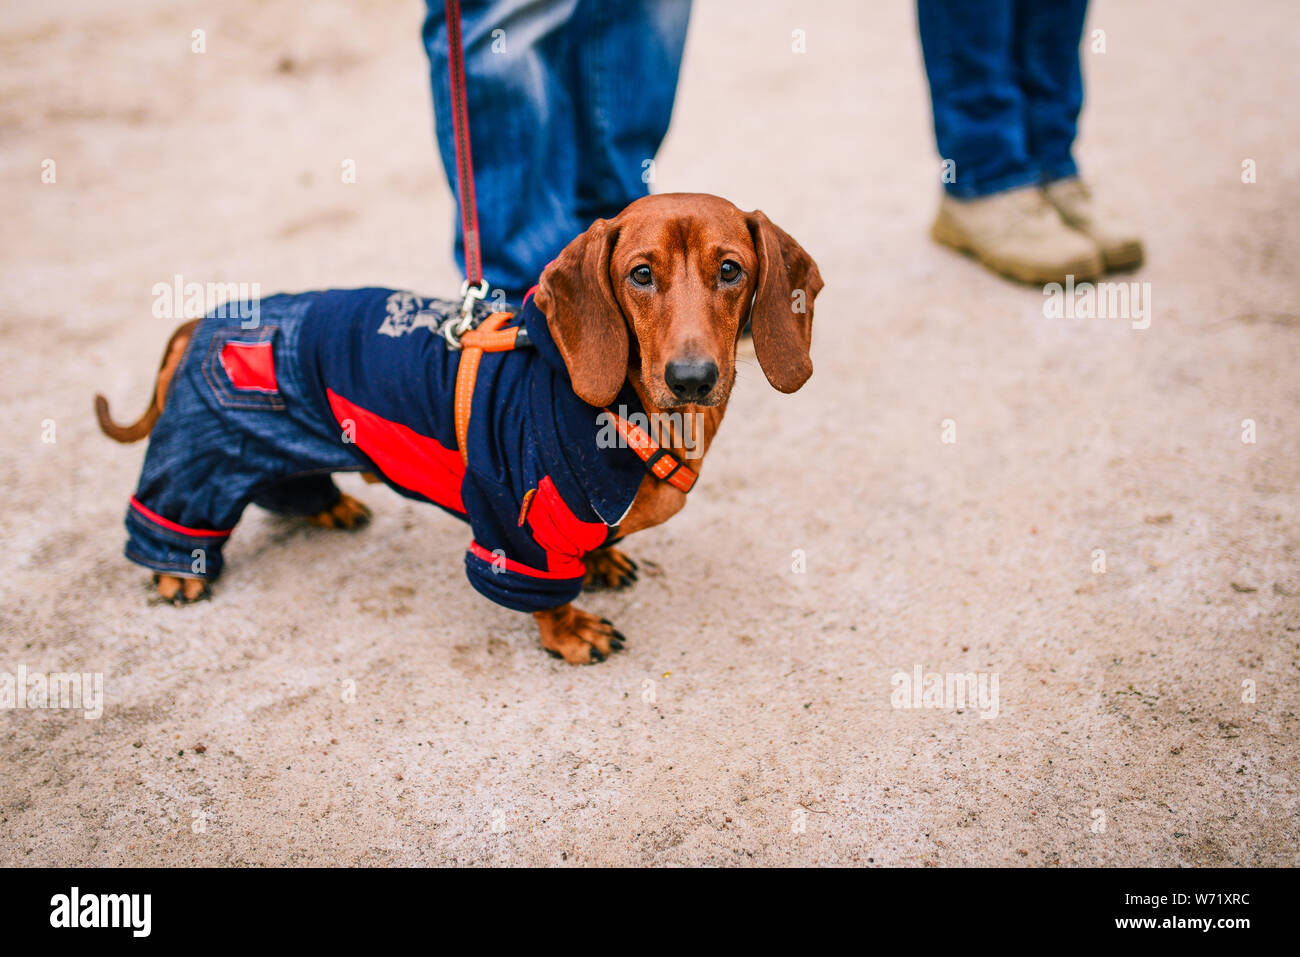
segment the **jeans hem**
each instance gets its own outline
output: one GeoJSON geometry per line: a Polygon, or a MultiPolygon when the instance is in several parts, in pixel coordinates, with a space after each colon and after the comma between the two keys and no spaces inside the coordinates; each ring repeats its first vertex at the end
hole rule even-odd
{"type": "Polygon", "coordinates": [[[1026,186],[1039,185],[1042,181],[1041,174],[1034,169],[1002,177],[997,179],[973,185],[965,185],[958,183],[944,184],[945,191],[955,199],[976,199],[1026,186]]]}
{"type": "Polygon", "coordinates": [[[1079,173],[1077,165],[1073,159],[1069,159],[1044,169],[1041,174],[1041,184],[1045,186],[1060,180],[1078,177],[1079,173]]]}
{"type": "Polygon", "coordinates": [[[123,555],[134,563],[156,572],[172,575],[179,578],[196,579],[211,582],[216,580],[219,576],[220,572],[212,574],[199,574],[192,571],[192,562],[171,562],[147,557],[135,551],[129,545],[124,550],[123,555]]]}

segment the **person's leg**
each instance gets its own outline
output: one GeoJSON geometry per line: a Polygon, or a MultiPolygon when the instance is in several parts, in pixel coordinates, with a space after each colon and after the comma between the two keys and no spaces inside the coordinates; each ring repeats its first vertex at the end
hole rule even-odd
{"type": "MultiPolygon", "coordinates": [[[[563,54],[577,0],[462,0],[462,38],[465,51],[467,95],[484,275],[493,286],[504,290],[510,300],[518,303],[544,267],[588,223],[579,221],[573,210],[575,168],[573,112],[563,54]]],[[[430,63],[437,139],[453,197],[458,201],[445,16],[443,0],[429,0],[423,36],[430,63]]],[[[456,259],[463,269],[464,255],[458,207],[456,221],[456,259]]]]}
{"type": "Polygon", "coordinates": [[[1134,268],[1142,263],[1145,251],[1139,233],[1123,212],[1095,199],[1088,185],[1081,180],[1072,150],[1083,100],[1080,51],[1088,0],[1057,0],[1051,4],[1024,0],[1016,0],[1016,59],[1019,81],[1026,100],[1026,141],[1031,162],[1038,171],[1048,199],[1069,226],[1090,238],[1099,247],[1106,270],[1134,268]]]}
{"type": "Polygon", "coordinates": [[[997,273],[1032,284],[1059,281],[1069,274],[1080,280],[1094,278],[1102,271],[1102,258],[1094,242],[1066,224],[1040,188],[1041,172],[1031,158],[1026,123],[1027,103],[1016,58],[1018,0],[918,0],[918,15],[924,59],[931,92],[936,138],[943,158],[956,164],[943,179],[946,191],[930,233],[936,241],[973,255],[997,273]]]}
{"type": "Polygon", "coordinates": [[[649,168],[667,131],[671,117],[691,6],[690,0],[581,0],[569,40],[569,84],[575,105],[576,163],[575,213],[584,228],[595,219],[614,217],[629,203],[649,193],[649,168]]]}
{"type": "Polygon", "coordinates": [[[1038,174],[1030,161],[1025,136],[1025,102],[1018,83],[1014,52],[1016,0],[918,0],[918,18],[924,61],[931,94],[936,139],[942,159],[955,162],[954,176],[945,178],[944,188],[955,198],[975,198],[1037,182],[1038,174]]]}
{"type": "Polygon", "coordinates": [[[1017,82],[1024,97],[1025,140],[1028,158],[1044,183],[1075,176],[1078,172],[1072,152],[1083,95],[1080,48],[1088,0],[1016,0],[1014,52],[1017,82]]]}

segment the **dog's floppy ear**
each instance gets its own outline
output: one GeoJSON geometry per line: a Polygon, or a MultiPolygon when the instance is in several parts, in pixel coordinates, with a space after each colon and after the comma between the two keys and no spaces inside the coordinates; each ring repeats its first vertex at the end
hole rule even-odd
{"type": "Polygon", "coordinates": [[[812,373],[810,350],[814,300],[823,287],[823,281],[815,262],[794,239],[770,221],[763,212],[756,210],[746,216],[758,262],[758,272],[755,297],[750,316],[754,347],[759,364],[771,385],[780,392],[790,393],[799,389],[812,373]]]}
{"type": "Polygon", "coordinates": [[[627,376],[629,345],[625,319],[612,290],[610,272],[610,256],[617,237],[617,229],[608,220],[598,220],[582,234],[573,240],[542,273],[535,299],[537,306],[547,315],[549,328],[568,369],[575,393],[590,405],[602,407],[614,401],[627,376]]]}

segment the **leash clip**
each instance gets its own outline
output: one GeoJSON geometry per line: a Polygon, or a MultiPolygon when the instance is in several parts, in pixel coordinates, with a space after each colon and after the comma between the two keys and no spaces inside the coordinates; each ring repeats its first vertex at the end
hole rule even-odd
{"type": "Polygon", "coordinates": [[[485,300],[490,287],[484,278],[475,288],[467,279],[462,283],[461,292],[463,299],[459,317],[448,318],[439,330],[451,349],[458,350],[462,348],[461,337],[474,327],[474,308],[476,303],[485,300]]]}

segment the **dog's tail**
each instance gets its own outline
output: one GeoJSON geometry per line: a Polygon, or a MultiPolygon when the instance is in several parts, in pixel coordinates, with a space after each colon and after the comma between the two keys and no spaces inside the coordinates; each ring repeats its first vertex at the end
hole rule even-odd
{"type": "Polygon", "coordinates": [[[128,426],[119,425],[111,419],[108,401],[104,395],[96,393],[94,401],[96,415],[101,430],[109,437],[121,443],[131,443],[146,437],[152,429],[160,415],[156,401],[152,401],[146,413],[134,423],[128,426]]]}
{"type": "Polygon", "coordinates": [[[109,437],[121,443],[135,442],[148,436],[161,415],[170,382],[182,359],[198,320],[192,320],[179,327],[172,335],[165,349],[149,407],[139,420],[127,426],[116,424],[111,416],[107,399],[101,394],[96,394],[94,401],[95,413],[101,430],[109,437]]]}

